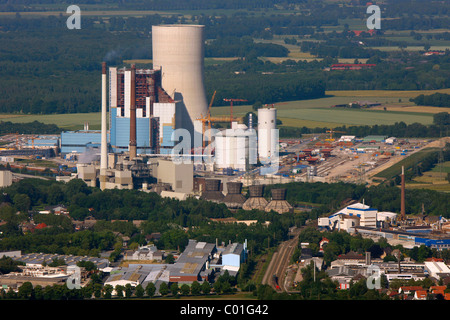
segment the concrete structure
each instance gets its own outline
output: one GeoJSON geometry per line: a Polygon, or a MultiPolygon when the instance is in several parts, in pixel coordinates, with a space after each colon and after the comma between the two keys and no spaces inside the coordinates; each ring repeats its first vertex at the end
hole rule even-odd
{"type": "Polygon", "coordinates": [[[201,135],[202,133],[202,125],[196,119],[207,114],[208,106],[204,86],[204,26],[198,25],[170,25],[152,26],[153,69],[161,70],[161,82],[162,86],[172,99],[177,101],[177,110],[180,122],[178,127],[186,129],[190,132],[192,137],[195,131],[201,135]]]}
{"type": "Polygon", "coordinates": [[[276,128],[277,113],[276,108],[262,108],[258,110],[258,157],[261,162],[271,162],[275,161],[278,157],[279,142],[278,135],[276,128]]]}
{"type": "Polygon", "coordinates": [[[0,170],[0,188],[7,187],[11,185],[12,183],[12,172],[7,170],[0,170]]]}
{"type": "Polygon", "coordinates": [[[172,190],[176,192],[187,193],[191,193],[193,189],[193,164],[183,163],[178,164],[169,159],[158,159],[157,166],[155,170],[158,183],[166,183],[172,185],[172,190]]]}

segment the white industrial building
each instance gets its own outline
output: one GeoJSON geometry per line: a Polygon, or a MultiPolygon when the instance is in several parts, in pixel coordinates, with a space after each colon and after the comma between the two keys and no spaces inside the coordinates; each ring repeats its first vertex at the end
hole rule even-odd
{"type": "Polygon", "coordinates": [[[378,210],[371,207],[362,203],[355,203],[327,217],[322,217],[318,219],[318,226],[322,228],[333,230],[344,230],[348,232],[352,228],[358,226],[374,228],[378,227],[377,226],[377,216],[378,210]]]}
{"type": "Polygon", "coordinates": [[[246,257],[247,247],[247,243],[245,240],[244,244],[236,243],[229,244],[225,249],[222,255],[222,270],[228,270],[232,275],[236,274],[239,270],[241,264],[245,261],[246,257]]]}

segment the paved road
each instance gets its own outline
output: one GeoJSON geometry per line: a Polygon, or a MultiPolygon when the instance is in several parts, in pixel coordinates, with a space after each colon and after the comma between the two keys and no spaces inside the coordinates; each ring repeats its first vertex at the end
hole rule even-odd
{"type": "Polygon", "coordinates": [[[300,231],[301,233],[302,228],[298,228],[294,230],[290,239],[281,243],[276,251],[273,255],[265,274],[262,281],[262,284],[268,284],[276,289],[276,285],[273,281],[273,275],[276,275],[278,277],[278,281],[279,287],[278,291],[286,291],[285,284],[284,285],[286,271],[293,253],[295,249],[298,245],[298,238],[300,231]]]}

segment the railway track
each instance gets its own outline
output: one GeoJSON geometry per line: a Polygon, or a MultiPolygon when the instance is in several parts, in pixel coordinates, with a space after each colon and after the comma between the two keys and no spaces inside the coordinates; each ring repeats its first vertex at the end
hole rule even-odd
{"type": "Polygon", "coordinates": [[[298,238],[301,228],[297,228],[292,234],[292,238],[286,241],[282,242],[279,246],[277,250],[273,255],[265,274],[262,281],[262,284],[268,284],[278,291],[286,291],[285,284],[284,285],[286,271],[293,253],[298,244],[298,238]],[[274,280],[274,276],[276,276],[278,280],[276,284],[274,280]]]}

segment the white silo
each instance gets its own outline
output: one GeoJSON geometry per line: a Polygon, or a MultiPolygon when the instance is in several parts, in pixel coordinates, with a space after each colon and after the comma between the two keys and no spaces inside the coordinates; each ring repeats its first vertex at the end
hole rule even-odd
{"type": "Polygon", "coordinates": [[[152,27],[153,65],[153,69],[161,69],[161,83],[163,88],[171,98],[177,101],[177,118],[181,121],[176,126],[189,130],[192,136],[194,130],[194,123],[197,132],[201,134],[202,128],[201,123],[196,120],[202,115],[206,116],[208,108],[204,85],[204,26],[200,25],[163,25],[152,27]]]}
{"type": "Polygon", "coordinates": [[[278,157],[278,134],[276,128],[276,123],[277,115],[276,108],[262,108],[258,110],[258,152],[259,160],[262,162],[275,160],[274,157],[278,157]]]}

